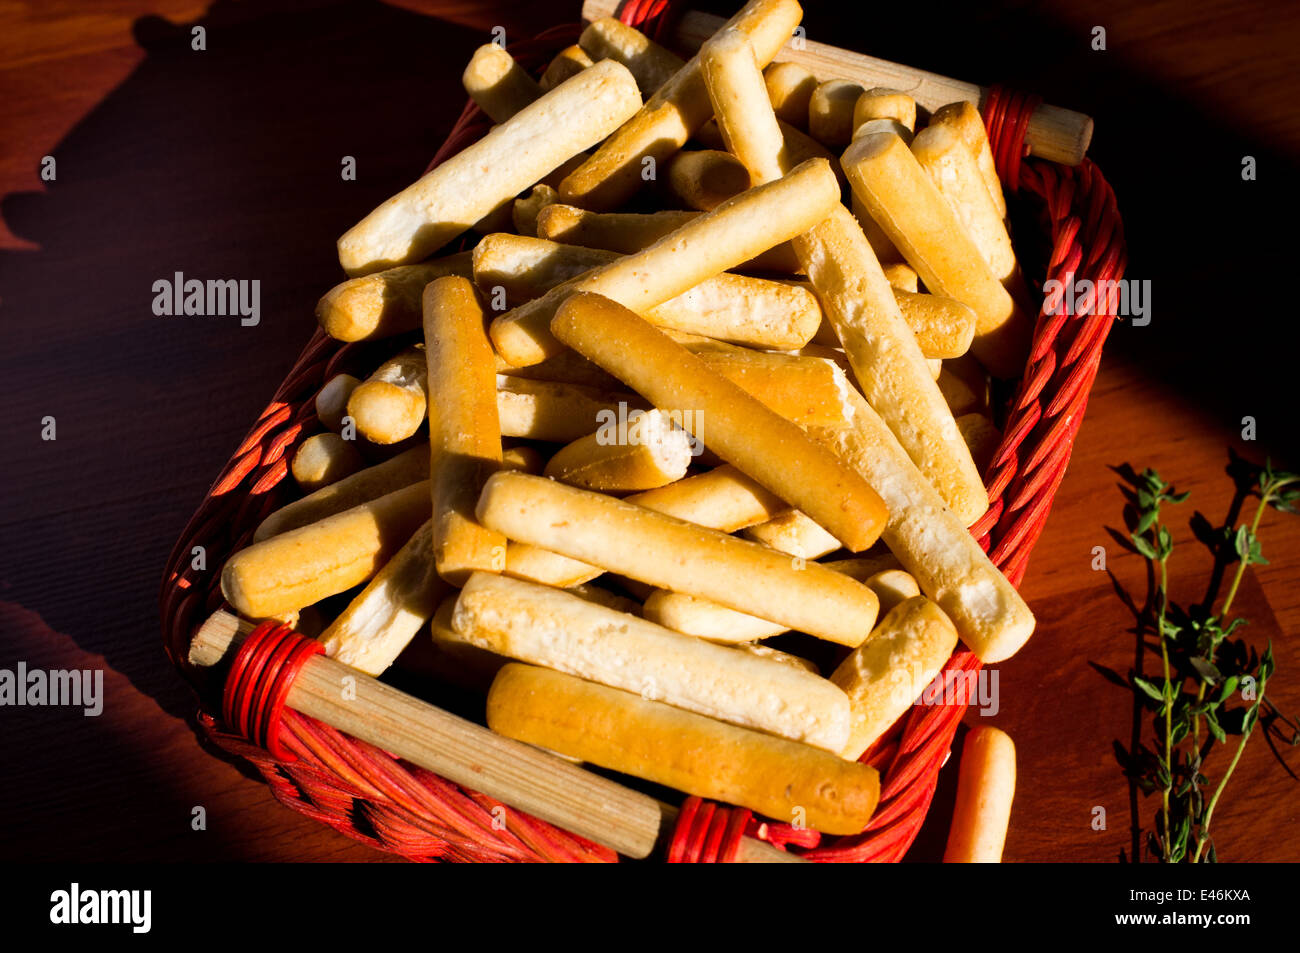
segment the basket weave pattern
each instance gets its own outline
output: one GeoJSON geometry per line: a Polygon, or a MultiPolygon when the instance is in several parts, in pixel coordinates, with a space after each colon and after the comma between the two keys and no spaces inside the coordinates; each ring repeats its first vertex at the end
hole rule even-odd
{"type": "MultiPolygon", "coordinates": [[[[296,759],[282,762],[224,727],[210,692],[202,692],[198,723],[215,745],[255,766],[280,802],[365,844],[415,860],[482,862],[616,862],[617,854],[450,782],[290,709],[283,716],[283,743],[296,759]]],[[[970,530],[1012,583],[1019,584],[1065,471],[1111,323],[1113,302],[1096,296],[1067,318],[1054,300],[1042,303],[1025,372],[1006,408],[1005,435],[986,475],[991,508],[970,530]]],[[[342,345],[317,331],[180,536],[167,564],[160,596],[165,645],[175,665],[197,686],[205,679],[185,662],[189,639],[200,622],[222,605],[218,570],[225,557],[248,544],[259,521],[292,497],[287,464],[298,442],[316,431],[314,396],[360,345],[342,345]],[[192,552],[204,546],[211,569],[194,570],[192,552]]],[[[1123,231],[1112,191],[1090,159],[1073,169],[1023,157],[1025,129],[1036,99],[994,89],[983,109],[999,173],[1010,192],[1023,192],[1036,209],[1052,250],[1044,277],[1071,287],[1074,280],[1116,280],[1123,276],[1126,258],[1123,231]]],[[[750,833],[824,862],[900,861],[920,829],[967,704],[959,698],[955,704],[915,705],[862,758],[882,771],[881,803],[865,832],[851,837],[824,838],[774,822],[751,822],[750,833]]],[[[558,50],[576,41],[579,25],[559,26],[510,49],[527,68],[539,68],[558,50]]],[[[661,0],[627,3],[621,17],[653,37],[665,36],[674,5],[661,0]]],[[[433,167],[483,134],[490,123],[471,102],[429,166],[433,167]]],[[[960,674],[977,672],[981,665],[971,652],[959,648],[938,678],[961,684],[960,674]]]]}

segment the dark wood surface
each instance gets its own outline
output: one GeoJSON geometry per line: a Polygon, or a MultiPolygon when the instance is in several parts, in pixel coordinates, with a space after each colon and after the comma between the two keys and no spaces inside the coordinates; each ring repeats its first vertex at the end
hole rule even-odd
{"type": "MultiPolygon", "coordinates": [[[[498,24],[519,37],[578,14],[578,0],[559,2],[243,3],[182,0],[25,1],[0,8],[0,313],[4,334],[3,491],[0,495],[0,667],[104,668],[106,705],[98,719],[61,709],[0,709],[0,850],[9,859],[376,860],[384,857],[277,805],[264,785],[200,745],[190,721],[194,700],[161,653],[156,598],[164,559],[190,513],[311,332],[314,300],[339,278],[332,242],[348,225],[421,171],[463,104],[458,75],[473,48],[498,24]],[[254,328],[230,318],[157,318],[150,311],[152,281],[172,275],[260,278],[263,320],[254,328]],[[207,51],[189,49],[191,23],[207,27],[207,51]],[[340,181],[341,156],[357,157],[358,181],[340,181]],[[40,182],[42,156],[57,158],[57,180],[40,182]],[[56,417],[57,440],[41,440],[41,419],[56,417]],[[206,808],[206,831],[191,829],[193,807],[206,808]]],[[[1132,621],[1114,587],[1143,592],[1143,562],[1115,545],[1105,528],[1122,526],[1116,465],[1152,466],[1194,495],[1186,508],[1221,520],[1229,502],[1228,449],[1296,467],[1293,276],[1300,7],[1287,3],[1186,0],[963,4],[918,18],[916,5],[870,5],[870,15],[807,2],[809,36],[976,82],[1008,82],[1097,117],[1093,155],[1116,188],[1128,231],[1132,277],[1153,281],[1152,324],[1115,327],[1067,476],[1022,588],[1040,620],[1033,642],[1000,670],[1001,709],[993,718],[1019,745],[1019,782],[1006,859],[1112,861],[1132,850],[1134,823],[1150,824],[1151,802],[1133,804],[1111,748],[1132,732],[1131,698],[1099,669],[1127,673],[1136,657],[1132,621]],[[1090,568],[1096,545],[1107,547],[1110,574],[1090,568]],[[1257,157],[1258,181],[1241,181],[1242,156],[1257,157]],[[1258,439],[1243,442],[1240,419],[1256,417],[1258,439]],[[1107,29],[1107,50],[1089,49],[1096,25],[1107,29]],[[1107,810],[1106,830],[1091,828],[1095,806],[1107,810]]],[[[1215,820],[1222,859],[1299,860],[1300,752],[1253,741],[1215,820]]],[[[1270,564],[1250,571],[1237,605],[1258,645],[1273,638],[1280,673],[1270,686],[1283,708],[1300,712],[1300,521],[1270,513],[1261,530],[1270,564]]],[[[1174,594],[1198,595],[1210,563],[1179,522],[1174,594]]],[[[946,829],[954,761],[913,857],[936,858],[946,829]]]]}

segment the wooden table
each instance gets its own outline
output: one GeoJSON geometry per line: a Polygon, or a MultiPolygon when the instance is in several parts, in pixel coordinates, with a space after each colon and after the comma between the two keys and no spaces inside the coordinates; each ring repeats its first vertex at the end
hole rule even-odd
{"type": "MultiPolygon", "coordinates": [[[[97,719],[59,708],[3,710],[0,840],[9,859],[375,860],[383,857],[277,805],[263,784],[201,746],[188,720],[194,702],[161,653],[155,600],[164,558],[188,516],[311,332],[314,300],[338,278],[333,238],[420,170],[460,110],[459,71],[496,24],[513,38],[577,15],[578,2],[229,3],[188,0],[26,1],[0,10],[0,213],[0,312],[5,332],[4,494],[0,494],[0,623],[6,636],[0,667],[104,668],[106,705],[97,719]],[[178,271],[197,278],[259,277],[263,320],[154,317],[151,283],[178,271]],[[341,181],[340,160],[356,157],[358,181],[341,181]],[[192,23],[206,27],[206,51],[191,50],[192,23]],[[39,180],[43,156],[56,158],[56,181],[39,180]],[[55,417],[57,440],[41,440],[44,417],[55,417]]],[[[1127,673],[1136,654],[1131,622],[1106,573],[1092,570],[1093,546],[1104,546],[1117,584],[1142,593],[1143,563],[1119,550],[1105,529],[1123,525],[1114,465],[1152,466],[1194,495],[1184,508],[1220,520],[1228,501],[1227,448],[1297,466],[1293,419],[1297,325],[1283,284],[1291,275],[1300,122],[1294,109],[1300,28],[1296,4],[1220,0],[1072,3],[1001,0],[913,20],[914,5],[873,8],[872,22],[855,22],[841,4],[808,3],[808,35],[977,82],[1006,81],[1097,117],[1094,156],[1114,184],[1128,226],[1132,277],[1153,281],[1151,325],[1115,327],[1068,475],[1022,588],[1041,621],[1031,645],[1000,670],[1001,709],[991,720],[1017,739],[1020,780],[1006,858],[1109,861],[1132,851],[1130,796],[1111,749],[1131,735],[1131,697],[1097,669],[1127,673]],[[1257,158],[1258,180],[1241,180],[1242,156],[1257,158]],[[1241,417],[1256,418],[1257,440],[1242,441],[1241,417]],[[1091,50],[1094,25],[1106,27],[1107,50],[1091,50]],[[1106,830],[1092,829],[1096,806],[1106,808],[1106,830]]],[[[1215,820],[1222,859],[1299,860],[1297,754],[1254,741],[1215,820]]],[[[1257,641],[1273,638],[1281,672],[1270,689],[1286,711],[1300,711],[1300,521],[1270,513],[1261,530],[1270,565],[1249,572],[1238,606],[1257,641]]],[[[1174,594],[1196,594],[1209,563],[1185,529],[1177,535],[1174,594]]],[[[951,767],[913,857],[932,860],[941,849],[951,795],[951,767]]],[[[1152,804],[1138,801],[1141,823],[1149,824],[1152,804]]]]}

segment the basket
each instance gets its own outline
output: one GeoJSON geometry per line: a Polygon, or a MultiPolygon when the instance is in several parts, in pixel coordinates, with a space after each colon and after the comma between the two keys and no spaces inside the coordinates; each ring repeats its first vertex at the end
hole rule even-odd
{"type": "MultiPolygon", "coordinates": [[[[284,710],[280,741],[292,758],[281,760],[230,730],[220,718],[220,698],[206,675],[184,661],[193,631],[222,601],[217,570],[225,557],[247,544],[261,519],[288,500],[287,465],[297,442],[314,432],[314,394],[362,345],[341,345],[318,329],[185,528],[167,562],[161,593],[161,617],[168,656],[200,694],[197,722],[213,744],[256,767],[280,802],[369,846],[414,860],[617,862],[616,853],[513,809],[502,829],[498,803],[292,710],[284,710]],[[195,569],[195,546],[203,546],[209,568],[195,569]]],[[[1005,406],[1004,437],[985,475],[991,508],[970,530],[1013,585],[1019,584],[1066,470],[1113,316],[1113,301],[1095,295],[1067,316],[1056,300],[1045,301],[1037,318],[1027,367],[1005,406]]],[[[1126,261],[1123,231],[1113,192],[1090,159],[1072,168],[1026,157],[1025,132],[1037,98],[994,88],[982,108],[999,175],[1008,191],[1033,206],[1048,253],[1043,276],[1073,288],[1073,281],[1122,279],[1126,261]]],[[[862,757],[881,771],[880,803],[868,827],[859,836],[827,837],[774,822],[749,818],[746,833],[821,862],[900,861],[918,834],[967,704],[960,696],[936,705],[915,705],[862,757]]],[[[700,844],[729,816],[727,808],[690,799],[680,813],[669,861],[718,859],[701,855],[700,844]]],[[[581,26],[570,23],[509,48],[525,68],[541,68],[558,50],[577,41],[581,26]]],[[[665,36],[674,4],[659,0],[630,0],[620,17],[654,38],[665,36]]],[[[489,120],[470,102],[432,162],[432,167],[487,131],[489,120]]],[[[959,647],[937,678],[961,684],[981,666],[972,653],[959,647]]]]}

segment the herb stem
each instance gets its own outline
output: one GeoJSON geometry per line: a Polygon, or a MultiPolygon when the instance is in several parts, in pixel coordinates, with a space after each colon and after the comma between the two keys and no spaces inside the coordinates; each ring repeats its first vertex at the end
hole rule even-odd
{"type": "MultiPolygon", "coordinates": [[[[1197,846],[1191,863],[1198,863],[1209,837],[1209,830],[1213,814],[1219,798],[1231,777],[1244,751],[1246,744],[1253,733],[1257,717],[1248,730],[1243,731],[1237,748],[1208,805],[1200,826],[1197,846]]],[[[1259,695],[1254,707],[1257,711],[1265,696],[1267,677],[1262,677],[1259,686],[1259,695]]]]}

